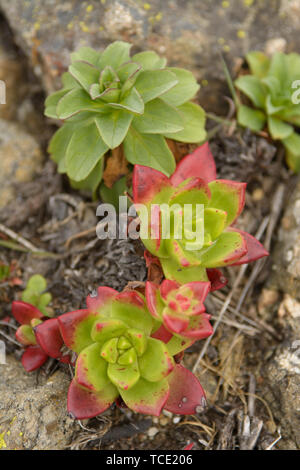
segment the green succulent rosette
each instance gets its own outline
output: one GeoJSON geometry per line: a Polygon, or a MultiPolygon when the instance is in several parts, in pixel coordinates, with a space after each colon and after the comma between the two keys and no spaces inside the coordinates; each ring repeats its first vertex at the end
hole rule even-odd
{"type": "Polygon", "coordinates": [[[261,130],[267,125],[270,136],[275,140],[280,140],[284,145],[286,152],[286,159],[289,166],[294,172],[300,172],[300,136],[296,129],[300,126],[300,102],[296,88],[300,86],[300,55],[296,53],[285,54],[280,52],[275,53],[271,59],[261,52],[255,51],[249,53],[246,57],[252,74],[240,76],[235,82],[235,86],[247,96],[251,100],[253,107],[242,105],[238,105],[238,121],[242,126],[247,127],[256,132],[261,130]]]}
{"type": "Polygon", "coordinates": [[[144,166],[136,165],[133,174],[133,199],[140,221],[140,233],[141,239],[148,251],[159,259],[166,279],[172,280],[184,284],[189,282],[209,280],[208,271],[219,267],[244,264],[268,255],[263,246],[251,235],[234,227],[234,223],[244,208],[246,184],[228,180],[217,179],[215,163],[207,142],[190,154],[183,158],[177,166],[176,170],[170,178],[158,171],[144,166]],[[185,223],[186,217],[193,229],[185,230],[185,223]],[[203,209],[198,220],[197,206],[203,209]],[[197,237],[201,231],[203,236],[200,244],[197,237]],[[165,228],[169,221],[169,233],[167,237],[165,228]],[[182,230],[174,230],[180,223],[182,230]],[[197,224],[201,218],[203,224],[197,224]],[[186,213],[186,207],[191,208],[186,213]],[[163,215],[168,214],[169,218],[163,215]]]}
{"type": "MultiPolygon", "coordinates": [[[[100,414],[116,401],[122,400],[133,411],[145,414],[159,415],[163,407],[175,413],[193,414],[197,406],[202,404],[205,396],[202,388],[196,377],[181,365],[176,364],[168,345],[162,340],[151,337],[152,333],[160,325],[152,317],[147,308],[144,296],[134,291],[125,291],[121,293],[107,287],[99,287],[95,294],[87,297],[87,308],[67,313],[58,317],[60,332],[66,346],[78,355],[76,362],[75,375],[69,389],[68,398],[68,410],[71,416],[77,419],[89,418],[100,414]],[[189,389],[185,390],[185,384],[190,384],[189,389]],[[182,401],[182,396],[187,399],[182,401]]],[[[179,347],[178,338],[171,346],[174,350],[176,343],[178,352],[187,347],[185,342],[179,347]]]]}

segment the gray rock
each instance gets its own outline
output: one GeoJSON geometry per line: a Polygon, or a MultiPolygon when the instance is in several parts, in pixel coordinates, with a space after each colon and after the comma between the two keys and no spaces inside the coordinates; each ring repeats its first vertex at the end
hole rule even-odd
{"type": "Polygon", "coordinates": [[[41,164],[43,159],[41,151],[39,146],[35,139],[24,131],[20,126],[0,119],[0,159],[1,163],[0,184],[0,209],[4,207],[16,197],[18,183],[27,182],[31,180],[36,172],[41,169],[41,164]]]}
{"type": "Polygon", "coordinates": [[[278,241],[273,254],[273,275],[270,281],[270,285],[281,290],[295,299],[300,299],[300,179],[297,185],[290,197],[287,207],[284,214],[278,234],[278,241]]]}
{"type": "Polygon", "coordinates": [[[270,48],[268,41],[276,39],[280,46],[288,44],[288,50],[299,50],[300,45],[299,26],[299,0],[271,0],[267,1],[241,0],[233,0],[221,2],[200,2],[196,0],[150,0],[146,2],[139,0],[92,0],[85,2],[78,0],[60,2],[56,0],[37,0],[33,1],[19,0],[0,0],[0,6],[12,26],[19,45],[24,49],[36,71],[42,78],[47,90],[51,91],[60,85],[58,78],[68,64],[70,52],[86,44],[101,50],[112,40],[120,39],[132,42],[136,49],[153,49],[162,55],[166,56],[171,64],[185,67],[193,71],[204,85],[208,82],[209,86],[203,86],[200,96],[202,103],[216,112],[222,103],[220,89],[224,89],[224,75],[218,51],[228,52],[228,59],[233,67],[248,50],[270,48]]]}
{"type": "Polygon", "coordinates": [[[297,184],[289,198],[279,230],[277,243],[272,254],[273,267],[273,273],[267,286],[272,290],[266,290],[260,301],[260,314],[271,321],[277,315],[284,341],[275,349],[273,356],[264,368],[263,372],[264,382],[264,397],[270,406],[281,430],[282,438],[275,448],[290,449],[300,449],[300,443],[300,310],[300,183],[299,179],[297,184]],[[275,305],[278,298],[275,291],[280,291],[284,294],[282,302],[277,310],[275,305]]]}
{"type": "MultiPolygon", "coordinates": [[[[300,388],[300,335],[297,340],[293,335],[278,348],[274,357],[270,363],[266,367],[263,375],[264,377],[265,390],[264,397],[270,406],[275,419],[277,420],[281,431],[282,438],[276,446],[277,448],[288,449],[300,449],[300,396],[299,392],[300,388]]],[[[298,317],[298,327],[300,327],[300,320],[298,317]]]]}
{"type": "Polygon", "coordinates": [[[71,441],[78,424],[67,415],[66,406],[67,391],[70,380],[62,371],[57,371],[48,379],[39,375],[39,385],[36,384],[36,373],[27,374],[24,370],[20,362],[9,356],[6,358],[7,365],[0,365],[0,449],[4,450],[27,449],[34,450],[39,449],[58,450],[66,448],[71,441]]]}

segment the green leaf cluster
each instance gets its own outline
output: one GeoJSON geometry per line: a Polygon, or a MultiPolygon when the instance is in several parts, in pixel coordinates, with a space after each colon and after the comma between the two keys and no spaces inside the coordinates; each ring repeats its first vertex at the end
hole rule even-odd
{"type": "Polygon", "coordinates": [[[22,294],[22,301],[30,304],[34,306],[40,310],[45,316],[52,316],[52,309],[48,305],[52,300],[52,296],[50,293],[46,292],[47,288],[47,283],[46,279],[42,276],[38,274],[32,276],[29,280],[25,289],[22,294]]]}
{"type": "Polygon", "coordinates": [[[291,169],[296,172],[300,172],[300,136],[295,128],[300,127],[300,105],[296,88],[299,88],[300,70],[300,55],[296,53],[285,54],[278,52],[270,58],[265,55],[261,52],[253,51],[246,56],[251,72],[249,75],[240,76],[235,82],[235,86],[249,98],[254,107],[239,104],[238,111],[238,121],[242,126],[247,127],[256,132],[261,130],[267,125],[270,136],[275,140],[280,140],[283,144],[286,150],[286,156],[287,162],[291,169]]]}
{"type": "Polygon", "coordinates": [[[49,146],[49,151],[53,160],[57,163],[59,172],[68,174],[74,188],[96,190],[102,178],[104,161],[103,157],[110,150],[123,144],[126,158],[131,164],[140,164],[154,168],[169,176],[175,170],[175,160],[165,140],[167,138],[183,142],[202,142],[205,138],[205,115],[203,109],[190,101],[198,91],[199,86],[191,72],[180,68],[166,67],[166,60],[159,57],[154,51],[146,51],[130,56],[131,44],[116,40],[101,53],[88,47],[83,47],[71,55],[71,64],[67,72],[62,76],[63,88],[49,96],[46,101],[46,116],[64,121],[63,125],[54,135],[49,146]]]}

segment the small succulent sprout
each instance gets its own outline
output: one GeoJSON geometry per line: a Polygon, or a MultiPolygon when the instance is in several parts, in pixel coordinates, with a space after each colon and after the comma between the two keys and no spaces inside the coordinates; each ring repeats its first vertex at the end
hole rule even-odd
{"type": "Polygon", "coordinates": [[[159,287],[152,282],[146,281],[146,291],[145,289],[147,304],[150,312],[157,321],[162,323],[167,330],[178,337],[188,338],[194,341],[206,338],[212,334],[213,330],[209,321],[210,317],[205,311],[204,301],[210,289],[210,282],[192,282],[182,285],[174,281],[164,280],[159,287]]]}
{"type": "Polygon", "coordinates": [[[22,358],[22,364],[27,372],[34,371],[43,365],[49,357],[55,358],[63,362],[70,362],[70,357],[62,352],[63,342],[56,318],[45,320],[44,314],[34,306],[28,303],[21,301],[14,301],[12,304],[12,313],[14,317],[21,325],[16,332],[16,338],[25,348],[22,358]]]}
{"type": "Polygon", "coordinates": [[[71,55],[71,64],[68,71],[62,76],[63,88],[47,98],[45,114],[49,117],[61,119],[64,123],[51,140],[49,149],[52,159],[57,163],[59,172],[67,174],[76,187],[95,191],[102,178],[104,162],[103,156],[110,150],[116,148],[122,144],[126,159],[132,164],[146,164],[169,175],[175,170],[175,160],[165,140],[167,138],[183,142],[202,142],[205,137],[205,115],[201,107],[190,101],[200,88],[191,72],[180,68],[166,66],[166,60],[159,57],[154,51],[145,51],[130,56],[131,44],[116,40],[101,53],[85,46],[71,55]]]}
{"type": "MultiPolygon", "coordinates": [[[[224,266],[245,264],[260,258],[268,254],[261,244],[249,234],[233,227],[235,221],[244,208],[246,184],[227,180],[216,179],[216,170],[214,160],[207,142],[180,161],[173,175],[169,178],[159,171],[140,165],[135,165],[133,176],[133,197],[141,223],[141,238],[147,250],[154,255],[159,258],[165,277],[183,284],[193,281],[209,281],[207,269],[213,269],[224,266]],[[187,235],[184,230],[175,234],[175,223],[172,218],[174,206],[183,219],[182,228],[185,224],[185,216],[192,222],[192,227],[197,224],[197,206],[203,207],[202,226],[203,237],[202,246],[198,245],[197,238],[198,234],[197,230],[187,235]],[[168,208],[170,227],[168,237],[164,236],[163,217],[168,208]],[[186,216],[185,205],[192,206],[192,211],[186,216]]],[[[218,272],[210,272],[210,275],[218,277],[218,272]]]]}
{"type": "MultiPolygon", "coordinates": [[[[162,409],[170,398],[170,388],[168,378],[174,377],[172,373],[177,367],[173,358],[164,342],[151,337],[154,321],[147,309],[143,295],[133,291],[125,291],[121,293],[107,287],[99,287],[96,295],[87,296],[87,309],[67,313],[58,317],[61,333],[66,346],[78,354],[75,371],[75,376],[70,386],[68,394],[68,410],[71,416],[77,419],[91,418],[103,412],[120,397],[128,407],[136,412],[155,415],[159,415],[162,409]]],[[[194,393],[200,393],[198,404],[203,396],[203,390],[195,377],[197,384],[194,393]]],[[[169,407],[174,407],[173,400],[169,407]]]]}
{"type": "Polygon", "coordinates": [[[261,52],[255,51],[248,53],[246,57],[250,68],[251,74],[239,76],[234,85],[251,100],[253,108],[240,103],[238,107],[238,121],[242,126],[247,127],[256,132],[261,130],[267,125],[270,136],[275,140],[280,140],[285,147],[287,163],[292,170],[296,172],[300,172],[300,136],[296,129],[300,127],[299,71],[300,69],[300,55],[295,53],[286,54],[277,52],[270,58],[261,52]]]}
{"type": "Polygon", "coordinates": [[[52,309],[47,305],[52,301],[52,296],[50,293],[46,292],[47,288],[47,283],[46,279],[42,276],[38,274],[32,276],[29,280],[25,289],[22,294],[22,301],[26,302],[38,308],[42,312],[44,316],[52,316],[52,309]]]}

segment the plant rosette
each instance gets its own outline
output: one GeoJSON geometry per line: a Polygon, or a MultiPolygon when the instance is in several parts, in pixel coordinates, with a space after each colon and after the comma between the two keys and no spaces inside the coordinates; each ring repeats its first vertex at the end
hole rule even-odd
{"type": "MultiPolygon", "coordinates": [[[[228,180],[216,179],[216,169],[214,160],[207,142],[190,154],[183,158],[170,178],[158,171],[151,168],[135,164],[133,175],[133,198],[140,220],[140,227],[141,239],[148,251],[159,258],[165,277],[183,284],[194,281],[209,281],[207,270],[225,266],[234,266],[248,263],[269,254],[263,246],[251,235],[232,226],[244,208],[246,184],[228,180]],[[192,229],[197,223],[196,205],[203,207],[203,243],[200,249],[195,234],[195,248],[191,250],[191,246],[194,242],[190,232],[188,237],[184,232],[181,239],[174,235],[174,224],[172,225],[173,206],[179,207],[184,220],[184,205],[192,206],[192,215],[188,214],[192,222],[192,229]],[[162,222],[162,206],[169,208],[171,225],[168,237],[163,237],[162,222]]],[[[218,272],[209,272],[212,277],[218,278],[218,272]]]]}
{"type": "Polygon", "coordinates": [[[187,338],[193,341],[206,338],[212,334],[213,330],[209,321],[210,315],[206,313],[204,303],[206,297],[210,290],[210,282],[192,282],[182,285],[174,281],[164,280],[159,287],[153,282],[147,281],[145,291],[148,309],[157,322],[162,323],[153,336],[162,340],[171,339],[173,335],[185,339],[187,338]]]}
{"type": "Polygon", "coordinates": [[[204,392],[197,378],[180,364],[176,364],[166,344],[150,335],[155,328],[155,321],[149,313],[143,295],[135,291],[125,291],[121,293],[107,287],[99,287],[96,293],[87,297],[87,308],[61,315],[58,319],[62,336],[67,347],[78,354],[75,370],[75,375],[68,392],[68,410],[71,416],[77,419],[91,418],[102,413],[121,397],[126,406],[136,412],[158,416],[163,408],[175,413],[190,414],[195,413],[196,408],[204,405],[205,399],[204,392]]]}
{"type": "Polygon", "coordinates": [[[201,107],[189,101],[196,95],[199,87],[192,73],[184,69],[173,67],[166,67],[166,60],[152,51],[141,52],[130,56],[131,44],[119,40],[110,45],[101,53],[86,46],[71,55],[71,64],[68,71],[62,76],[63,88],[47,98],[45,114],[49,117],[62,120],[65,124],[55,133],[48,148],[52,158],[57,164],[59,173],[66,173],[76,188],[95,191],[99,185],[102,178],[104,162],[103,155],[122,144],[125,156],[129,163],[148,165],[168,175],[172,174],[175,168],[175,160],[164,138],[172,139],[183,142],[202,142],[205,138],[205,113],[201,107]]]}
{"type": "Polygon", "coordinates": [[[238,121],[242,126],[247,127],[256,132],[261,131],[267,125],[268,130],[272,139],[281,141],[286,149],[286,159],[289,166],[293,171],[298,173],[300,170],[300,136],[294,127],[300,127],[299,73],[300,67],[300,55],[296,53],[285,54],[278,51],[270,58],[261,52],[257,51],[253,51],[247,54],[246,58],[250,68],[251,74],[239,76],[234,85],[250,99],[254,107],[250,107],[239,103],[237,117],[238,121]]]}
{"type": "Polygon", "coordinates": [[[21,325],[16,332],[16,338],[25,348],[21,361],[24,368],[27,372],[31,372],[42,366],[50,356],[62,362],[69,363],[71,358],[64,353],[64,345],[62,337],[59,330],[57,318],[52,318],[46,321],[44,314],[34,306],[26,302],[20,301],[14,301],[12,304],[12,314],[17,321],[21,325]]]}

